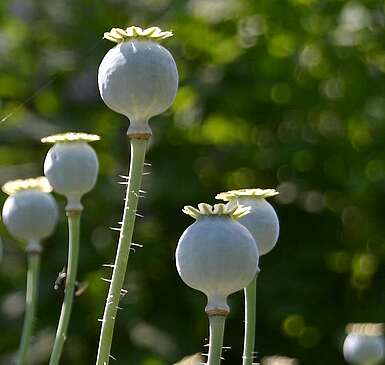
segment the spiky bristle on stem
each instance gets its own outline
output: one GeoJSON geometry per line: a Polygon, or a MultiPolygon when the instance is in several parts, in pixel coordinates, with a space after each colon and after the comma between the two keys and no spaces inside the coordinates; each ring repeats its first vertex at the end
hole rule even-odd
{"type": "Polygon", "coordinates": [[[147,144],[147,139],[139,139],[131,138],[131,156],[130,169],[122,221],[120,232],[118,245],[111,282],[105,306],[100,337],[96,365],[108,365],[109,361],[114,328],[119,302],[121,296],[131,245],[136,215],[145,156],[147,144]]]}

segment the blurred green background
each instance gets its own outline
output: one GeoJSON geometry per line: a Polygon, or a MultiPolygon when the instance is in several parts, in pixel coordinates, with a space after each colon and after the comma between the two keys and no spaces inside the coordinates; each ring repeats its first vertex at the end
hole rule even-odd
{"type": "MultiPolygon", "coordinates": [[[[141,200],[139,210],[145,216],[137,221],[133,240],[145,246],[131,255],[125,287],[130,292],[123,300],[116,328],[112,353],[117,359],[116,364],[163,365],[174,363],[185,355],[203,350],[207,340],[207,320],[204,311],[205,297],[182,283],[175,269],[174,252],[178,238],[192,220],[180,212],[183,205],[214,201],[216,192],[243,187],[277,187],[282,194],[273,203],[281,220],[281,235],[276,249],[262,259],[258,287],[257,350],[263,355],[280,354],[299,358],[302,364],[345,364],[341,352],[345,324],[354,321],[384,321],[385,315],[385,206],[385,2],[377,0],[355,1],[329,0],[112,0],[108,1],[72,0],[1,0],[0,8],[0,118],[7,117],[0,125],[0,182],[40,175],[47,147],[39,143],[40,137],[63,131],[81,131],[100,134],[103,140],[93,144],[98,153],[101,169],[97,187],[84,198],[85,208],[82,224],[79,280],[89,282],[89,288],[76,302],[62,364],[94,364],[107,285],[99,278],[111,275],[101,264],[112,262],[118,235],[108,228],[120,220],[124,187],[117,184],[120,174],[126,174],[129,158],[129,146],[125,133],[129,121],[107,109],[99,97],[96,80],[98,64],[112,44],[102,39],[103,32],[114,26],[123,27],[134,24],[175,30],[175,37],[164,42],[174,55],[180,74],[180,88],[174,105],[167,113],[152,120],[153,136],[147,160],[152,166],[143,182],[148,198],[141,200]]],[[[3,258],[0,267],[0,364],[10,364],[18,345],[22,322],[25,281],[25,254],[2,226],[3,258]]],[[[62,214],[59,228],[45,246],[42,267],[39,315],[30,364],[47,364],[63,295],[53,290],[54,279],[65,264],[67,252],[66,217],[62,214]]],[[[232,312],[227,321],[225,364],[240,364],[243,330],[243,298],[240,292],[230,298],[232,312]]],[[[63,198],[57,196],[63,213],[63,198]]]]}

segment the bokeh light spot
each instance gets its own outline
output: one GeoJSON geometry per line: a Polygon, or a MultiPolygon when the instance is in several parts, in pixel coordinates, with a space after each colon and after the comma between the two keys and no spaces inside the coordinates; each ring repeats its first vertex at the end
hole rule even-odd
{"type": "Polygon", "coordinates": [[[280,58],[285,58],[289,57],[293,55],[295,51],[296,43],[294,37],[289,34],[282,33],[273,36],[269,42],[268,48],[269,52],[273,57],[280,58]]]}
{"type": "Polygon", "coordinates": [[[365,169],[365,173],[367,177],[370,181],[376,182],[380,180],[383,180],[385,176],[385,164],[383,160],[375,159],[368,162],[365,169]]]}
{"type": "Polygon", "coordinates": [[[313,155],[310,151],[306,150],[302,150],[295,153],[292,160],[293,161],[293,165],[296,170],[301,172],[305,172],[311,170],[313,167],[315,162],[314,159],[313,155]]]}
{"type": "Polygon", "coordinates": [[[282,327],[285,334],[290,337],[296,337],[300,336],[305,326],[305,322],[303,317],[302,316],[297,314],[295,314],[288,316],[284,321],[282,327]]]}
{"type": "Polygon", "coordinates": [[[344,251],[335,251],[328,255],[327,260],[327,265],[330,270],[333,271],[337,273],[343,273],[349,271],[350,267],[350,259],[348,254],[344,251]]]}
{"type": "Polygon", "coordinates": [[[291,89],[289,85],[285,83],[277,83],[272,87],[271,92],[271,98],[275,103],[280,104],[284,104],[289,102],[291,98],[292,94],[292,93],[291,89]]]}

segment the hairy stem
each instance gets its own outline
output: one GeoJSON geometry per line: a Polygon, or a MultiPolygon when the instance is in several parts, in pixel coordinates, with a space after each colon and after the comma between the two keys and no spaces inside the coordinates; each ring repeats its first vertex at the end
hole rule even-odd
{"type": "Polygon", "coordinates": [[[28,353],[34,326],[35,321],[38,297],[38,283],[40,267],[40,253],[36,252],[29,252],[28,255],[27,285],[26,296],[26,306],[24,322],[22,335],[19,349],[17,365],[26,365],[28,362],[28,353]]]}
{"type": "Polygon", "coordinates": [[[220,365],[222,352],[225,323],[226,316],[211,315],[213,316],[209,316],[210,335],[209,344],[209,349],[207,365],[220,365]]]}
{"type": "Polygon", "coordinates": [[[54,344],[50,359],[49,365],[57,365],[59,364],[67,334],[73,301],[74,299],[75,285],[77,273],[79,252],[79,235],[81,211],[77,210],[67,211],[69,235],[69,241],[68,262],[66,275],[65,294],[58,325],[54,344]]]}
{"type": "Polygon", "coordinates": [[[255,335],[256,317],[256,284],[258,273],[256,275],[249,285],[244,289],[245,305],[245,322],[244,341],[243,360],[242,365],[252,365],[254,360],[255,335]]]}
{"type": "Polygon", "coordinates": [[[115,321],[126,272],[135,221],[142,175],[147,144],[147,140],[133,138],[131,141],[131,155],[130,170],[122,222],[122,226],[120,231],[119,240],[111,282],[105,306],[100,337],[96,365],[108,365],[109,361],[115,321]]]}

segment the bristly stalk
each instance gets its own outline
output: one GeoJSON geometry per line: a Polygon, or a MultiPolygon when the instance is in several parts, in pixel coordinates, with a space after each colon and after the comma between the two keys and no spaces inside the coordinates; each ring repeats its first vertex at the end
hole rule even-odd
{"type": "Polygon", "coordinates": [[[38,296],[38,283],[40,268],[40,261],[41,257],[40,252],[34,251],[28,253],[27,285],[26,296],[26,306],[24,322],[20,345],[18,355],[17,365],[26,365],[28,362],[28,355],[31,339],[33,332],[37,306],[38,296]]]}
{"type": "Polygon", "coordinates": [[[131,138],[131,156],[130,169],[124,209],[117,251],[114,266],[111,282],[105,306],[99,343],[97,359],[96,365],[109,365],[109,360],[115,322],[126,271],[132,239],[138,202],[139,194],[147,144],[147,139],[143,139],[131,138]]]}
{"type": "Polygon", "coordinates": [[[249,285],[244,289],[245,311],[245,324],[244,339],[243,360],[242,365],[252,365],[254,360],[254,355],[256,324],[256,284],[258,273],[256,275],[249,285]]]}
{"type": "Polygon", "coordinates": [[[59,364],[67,334],[70,318],[72,306],[74,298],[76,277],[77,275],[79,251],[79,242],[80,226],[81,210],[67,211],[69,235],[69,243],[68,260],[66,276],[65,294],[54,344],[50,360],[49,365],[57,365],[59,364]]]}
{"type": "Polygon", "coordinates": [[[209,318],[210,333],[208,358],[207,365],[220,365],[222,352],[224,332],[226,316],[218,315],[210,315],[209,318]]]}

